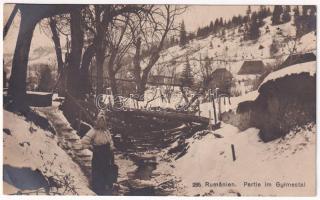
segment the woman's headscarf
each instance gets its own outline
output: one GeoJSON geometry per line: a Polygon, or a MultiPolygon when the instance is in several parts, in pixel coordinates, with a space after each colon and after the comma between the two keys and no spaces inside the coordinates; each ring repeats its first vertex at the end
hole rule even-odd
{"type": "Polygon", "coordinates": [[[107,126],[106,119],[103,113],[99,113],[97,117],[96,123],[95,124],[95,128],[98,129],[107,129],[107,126]]]}

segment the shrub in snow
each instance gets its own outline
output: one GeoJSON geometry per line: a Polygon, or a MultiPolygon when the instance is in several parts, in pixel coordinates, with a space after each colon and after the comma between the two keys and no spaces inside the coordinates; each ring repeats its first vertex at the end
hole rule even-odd
{"type": "Polygon", "coordinates": [[[279,43],[274,39],[273,39],[271,44],[270,47],[270,55],[273,56],[279,51],[279,43]]]}

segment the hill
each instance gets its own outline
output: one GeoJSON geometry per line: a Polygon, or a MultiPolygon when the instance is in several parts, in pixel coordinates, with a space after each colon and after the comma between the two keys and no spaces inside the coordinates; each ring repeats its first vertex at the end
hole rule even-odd
{"type": "Polygon", "coordinates": [[[272,26],[271,17],[267,17],[264,21],[264,25],[260,28],[261,36],[256,40],[243,41],[243,33],[240,31],[242,27],[237,27],[229,29],[225,29],[225,36],[220,33],[209,35],[208,37],[201,39],[193,39],[188,44],[183,47],[175,46],[162,51],[161,56],[157,64],[159,68],[164,64],[169,64],[172,68],[177,68],[177,72],[181,72],[185,63],[187,56],[195,73],[199,71],[200,65],[199,60],[208,57],[213,59],[213,64],[215,68],[225,68],[231,71],[235,75],[237,74],[244,60],[262,60],[267,65],[273,65],[278,64],[284,60],[293,50],[295,47],[297,52],[315,52],[316,48],[316,36],[314,32],[311,32],[303,36],[296,41],[293,39],[296,33],[296,29],[293,23],[293,19],[289,22],[279,25],[272,26]],[[272,55],[270,53],[270,47],[274,39],[275,43],[276,41],[278,51],[272,55]]]}

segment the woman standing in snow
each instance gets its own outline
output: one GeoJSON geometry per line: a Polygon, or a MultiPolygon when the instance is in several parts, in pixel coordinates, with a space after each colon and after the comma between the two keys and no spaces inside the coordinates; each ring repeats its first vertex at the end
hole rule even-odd
{"type": "Polygon", "coordinates": [[[114,159],[113,150],[114,148],[112,138],[109,130],[106,129],[107,124],[104,115],[99,114],[95,123],[95,127],[88,131],[88,132],[81,140],[82,144],[87,148],[89,148],[91,144],[93,146],[92,169],[92,185],[93,191],[97,193],[98,195],[102,195],[106,194],[107,190],[105,189],[111,189],[113,184],[115,175],[113,170],[114,164],[114,159]]]}

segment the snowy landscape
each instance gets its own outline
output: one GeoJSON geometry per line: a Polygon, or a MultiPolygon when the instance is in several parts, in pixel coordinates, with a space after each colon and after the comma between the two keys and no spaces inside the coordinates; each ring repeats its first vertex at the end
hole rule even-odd
{"type": "MultiPolygon", "coordinates": [[[[242,6],[245,13],[235,13],[228,18],[219,17],[199,26],[197,30],[189,30],[186,14],[191,14],[195,6],[149,5],[96,5],[72,6],[64,8],[59,5],[8,5],[3,8],[10,10],[6,25],[9,36],[4,36],[3,166],[3,193],[9,195],[85,195],[174,196],[314,196],[316,192],[316,33],[315,25],[316,11],[314,6],[242,6]],[[110,147],[116,172],[109,170],[117,178],[102,193],[93,186],[97,152],[95,148],[101,141],[94,141],[88,149],[84,144],[84,139],[92,130],[96,130],[100,115],[105,121],[103,129],[111,135],[110,147]],[[31,35],[18,35],[14,52],[9,50],[9,44],[5,37],[11,38],[17,25],[21,29],[25,28],[23,15],[15,16],[14,12],[27,13],[41,9],[51,12],[33,14],[35,21],[31,35]],[[51,46],[39,46],[31,41],[39,27],[52,41],[51,46]],[[101,19],[94,18],[94,14],[101,14],[101,19]],[[22,51],[31,46],[29,53],[22,51]]],[[[220,6],[212,6],[213,11],[220,6]]]]}

